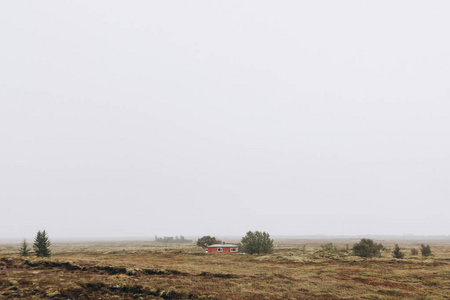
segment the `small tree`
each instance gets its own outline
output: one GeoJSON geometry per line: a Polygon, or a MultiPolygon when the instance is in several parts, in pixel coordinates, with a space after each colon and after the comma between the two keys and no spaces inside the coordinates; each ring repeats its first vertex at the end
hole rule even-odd
{"type": "Polygon", "coordinates": [[[221,240],[214,238],[216,237],[207,236],[203,236],[203,237],[198,239],[196,245],[203,248],[206,248],[211,245],[216,244],[221,244],[222,242],[221,240]]]}
{"type": "Polygon", "coordinates": [[[256,232],[249,231],[241,240],[243,253],[244,252],[251,254],[257,253],[258,254],[273,253],[273,239],[270,239],[270,235],[266,232],[254,231],[256,232]]]}
{"type": "Polygon", "coordinates": [[[33,246],[33,248],[35,252],[38,257],[50,257],[51,253],[50,249],[49,248],[51,244],[46,232],[45,231],[38,231],[33,246]]]}
{"type": "Polygon", "coordinates": [[[398,244],[395,244],[395,247],[393,253],[393,257],[399,259],[403,259],[405,255],[402,251],[401,253],[400,246],[399,248],[398,244]]]}
{"type": "Polygon", "coordinates": [[[19,250],[20,255],[23,256],[29,256],[30,254],[30,250],[32,249],[28,248],[28,245],[25,239],[24,239],[19,250]]]}
{"type": "Polygon", "coordinates": [[[421,244],[421,249],[420,249],[422,256],[431,256],[432,254],[430,246],[428,245],[421,244]]]}
{"type": "Polygon", "coordinates": [[[369,258],[373,257],[377,257],[381,256],[381,250],[384,248],[382,244],[378,244],[376,243],[371,239],[361,239],[359,243],[354,244],[353,249],[352,249],[354,254],[361,257],[365,257],[369,258]]]}
{"type": "Polygon", "coordinates": [[[411,255],[418,255],[418,250],[415,248],[413,248],[409,251],[411,251],[411,255]]]}

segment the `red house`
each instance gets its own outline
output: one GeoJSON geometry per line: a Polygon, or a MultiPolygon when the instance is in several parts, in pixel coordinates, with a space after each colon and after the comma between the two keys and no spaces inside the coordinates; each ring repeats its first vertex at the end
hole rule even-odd
{"type": "Polygon", "coordinates": [[[207,250],[204,251],[207,253],[238,253],[238,247],[237,245],[227,244],[216,244],[208,246],[207,250]]]}

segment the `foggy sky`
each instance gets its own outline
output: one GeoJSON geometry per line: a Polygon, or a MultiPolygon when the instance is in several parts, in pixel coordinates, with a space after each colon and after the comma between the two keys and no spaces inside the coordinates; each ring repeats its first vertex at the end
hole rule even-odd
{"type": "Polygon", "coordinates": [[[52,237],[96,237],[174,235],[244,235],[247,230],[264,230],[273,235],[329,234],[334,235],[395,234],[450,235],[450,41],[448,37],[450,3],[446,1],[153,1],[56,1],[1,1],[0,11],[0,238],[20,238],[33,236],[39,229],[46,229],[52,237]]]}

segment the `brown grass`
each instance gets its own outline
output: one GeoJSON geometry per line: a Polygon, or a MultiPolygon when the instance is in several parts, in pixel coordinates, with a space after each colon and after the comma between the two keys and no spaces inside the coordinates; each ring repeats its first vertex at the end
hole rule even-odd
{"type": "MultiPolygon", "coordinates": [[[[16,254],[18,245],[0,245],[0,299],[31,299],[35,298],[64,299],[342,299],[450,299],[450,247],[443,243],[431,245],[435,257],[425,258],[410,255],[409,249],[415,245],[407,243],[402,246],[407,258],[400,260],[393,259],[390,251],[385,251],[380,259],[363,259],[342,251],[334,253],[322,253],[318,241],[279,241],[274,254],[257,256],[238,254],[225,255],[217,254],[204,254],[202,250],[192,245],[165,246],[142,242],[128,243],[54,243],[52,259],[21,258],[16,254]]],[[[337,243],[341,249],[346,245],[337,243]]]]}

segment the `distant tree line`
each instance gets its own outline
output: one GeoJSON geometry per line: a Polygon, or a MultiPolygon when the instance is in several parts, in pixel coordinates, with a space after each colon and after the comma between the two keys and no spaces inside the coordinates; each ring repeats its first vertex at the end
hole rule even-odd
{"type": "Polygon", "coordinates": [[[156,242],[165,243],[191,243],[194,241],[185,238],[185,237],[181,235],[178,237],[179,236],[171,237],[158,237],[156,234],[155,236],[155,240],[156,242]]]}

